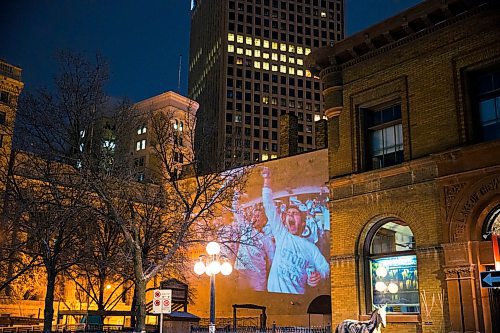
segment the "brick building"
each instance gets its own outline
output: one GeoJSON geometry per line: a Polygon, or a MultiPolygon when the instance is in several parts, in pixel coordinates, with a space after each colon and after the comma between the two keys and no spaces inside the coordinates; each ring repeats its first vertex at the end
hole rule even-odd
{"type": "Polygon", "coordinates": [[[500,226],[500,13],[497,1],[429,0],[352,36],[333,46],[313,51],[305,61],[310,69],[322,77],[325,113],[328,118],[329,171],[332,217],[331,245],[332,319],[333,326],[347,318],[364,319],[376,305],[388,304],[389,309],[387,332],[499,332],[500,296],[499,290],[480,288],[479,272],[494,269],[491,233],[500,226]]]}

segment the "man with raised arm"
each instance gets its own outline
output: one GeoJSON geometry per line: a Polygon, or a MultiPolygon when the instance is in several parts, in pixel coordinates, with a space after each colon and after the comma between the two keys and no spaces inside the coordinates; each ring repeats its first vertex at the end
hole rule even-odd
{"type": "Polygon", "coordinates": [[[263,183],[262,196],[263,203],[266,215],[276,242],[276,249],[274,258],[271,267],[268,280],[268,291],[273,292],[300,294],[304,293],[307,285],[314,287],[318,285],[321,279],[327,278],[329,271],[329,265],[317,246],[301,236],[304,230],[305,224],[305,214],[295,207],[288,207],[283,216],[279,213],[274,201],[272,191],[270,187],[270,171],[266,166],[262,170],[263,183]]]}

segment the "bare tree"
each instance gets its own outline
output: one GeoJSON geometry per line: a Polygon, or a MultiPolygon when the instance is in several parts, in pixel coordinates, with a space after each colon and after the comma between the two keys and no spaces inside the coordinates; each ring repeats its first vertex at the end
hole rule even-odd
{"type": "Polygon", "coordinates": [[[122,293],[127,291],[130,287],[126,283],[130,280],[127,276],[127,272],[131,267],[125,259],[124,250],[124,243],[121,231],[117,226],[109,223],[104,219],[92,212],[91,218],[92,222],[85,225],[86,230],[84,232],[86,239],[85,246],[79,249],[81,257],[78,263],[74,266],[66,270],[66,276],[70,279],[74,281],[78,289],[86,295],[89,303],[96,303],[98,310],[112,310],[122,298],[122,293]]]}
{"type": "Polygon", "coordinates": [[[79,259],[79,249],[83,246],[82,226],[88,223],[86,211],[88,209],[83,200],[87,192],[80,187],[74,185],[76,176],[71,172],[64,172],[67,167],[59,163],[48,160],[43,160],[29,155],[25,155],[18,158],[17,174],[11,176],[8,182],[8,203],[10,203],[10,214],[17,217],[16,223],[17,233],[16,238],[21,240],[24,245],[17,250],[33,260],[39,259],[46,275],[46,284],[44,314],[44,331],[51,331],[54,311],[53,307],[55,288],[57,280],[65,270],[75,264],[79,259]]]}
{"type": "MultiPolygon", "coordinates": [[[[28,212],[22,222],[26,232],[35,231],[35,224],[44,228],[43,237],[33,238],[29,248],[43,260],[49,279],[54,280],[64,269],[76,280],[81,281],[79,274],[88,274],[91,280],[101,284],[112,276],[117,278],[108,261],[92,262],[76,256],[84,246],[75,235],[88,233],[91,228],[81,228],[85,224],[100,225],[101,231],[119,229],[118,244],[123,240],[124,246],[113,250],[131,264],[131,276],[124,275],[123,280],[130,278],[134,283],[136,322],[135,329],[139,332],[145,331],[146,304],[146,285],[158,275],[182,276],[181,271],[176,271],[192,244],[214,239],[219,229],[212,223],[221,206],[230,206],[234,190],[244,185],[245,169],[236,169],[208,174],[201,171],[194,150],[195,115],[188,112],[181,131],[174,124],[178,115],[175,110],[161,110],[142,114],[135,112],[127,102],[109,103],[104,96],[103,87],[108,72],[99,57],[93,63],[79,55],[62,53],[61,72],[56,78],[56,92],[44,90],[34,94],[27,94],[24,100],[19,126],[24,134],[23,148],[33,153],[43,162],[37,165],[38,185],[32,188],[20,186],[16,199],[24,204],[23,208],[28,212]],[[154,168],[147,182],[136,182],[134,164],[129,153],[131,133],[146,120],[154,168]],[[100,221],[106,221],[110,225],[104,226],[100,221]],[[95,265],[104,265],[101,270],[95,265]]],[[[45,308],[45,330],[50,329],[53,311],[49,292],[45,308]]],[[[99,303],[107,303],[97,290],[95,295],[99,303]]],[[[103,235],[102,240],[108,239],[111,234],[103,235]]],[[[112,250],[104,247],[100,251],[112,250]]]]}
{"type": "Polygon", "coordinates": [[[89,190],[81,172],[82,168],[103,168],[98,162],[104,151],[101,147],[101,139],[94,129],[99,127],[106,109],[103,85],[107,75],[106,67],[101,58],[97,56],[94,64],[80,55],[62,51],[58,56],[60,71],[56,77],[54,90],[42,89],[32,93],[27,92],[21,97],[16,124],[15,149],[26,151],[11,158],[6,190],[7,202],[11,203],[7,212],[9,216],[15,216],[14,228],[18,234],[14,238],[23,240],[24,246],[21,250],[31,258],[40,260],[45,270],[47,285],[45,296],[44,317],[44,331],[50,331],[54,312],[53,305],[56,281],[62,278],[63,273],[80,261],[85,242],[86,225],[93,222],[88,204],[88,196],[89,190]]]}

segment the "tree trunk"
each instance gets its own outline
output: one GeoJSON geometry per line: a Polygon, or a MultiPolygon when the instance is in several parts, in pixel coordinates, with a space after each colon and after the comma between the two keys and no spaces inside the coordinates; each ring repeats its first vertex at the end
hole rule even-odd
{"type": "Polygon", "coordinates": [[[136,320],[135,331],[141,333],[146,332],[145,320],[146,318],[146,281],[143,276],[142,257],[142,252],[140,248],[134,247],[134,267],[135,281],[136,303],[136,320]]]}
{"type": "MultiPolygon", "coordinates": [[[[131,311],[134,312],[136,311],[136,307],[137,301],[136,297],[137,297],[136,285],[134,284],[133,296],[132,301],[131,307],[131,311]]],[[[131,316],[131,327],[136,327],[136,318],[135,316],[131,316]]]]}
{"type": "Polygon", "coordinates": [[[52,269],[47,268],[47,282],[45,302],[44,309],[44,326],[43,331],[46,333],[50,333],[52,330],[52,324],[54,312],[53,301],[54,303],[54,294],[55,288],[56,274],[52,269]]]}

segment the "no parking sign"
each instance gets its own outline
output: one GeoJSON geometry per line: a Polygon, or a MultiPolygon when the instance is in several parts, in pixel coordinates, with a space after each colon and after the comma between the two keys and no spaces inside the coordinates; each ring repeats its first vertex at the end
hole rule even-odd
{"type": "Polygon", "coordinates": [[[170,289],[157,289],[153,291],[153,313],[157,314],[170,313],[171,313],[172,290],[170,289]]]}

